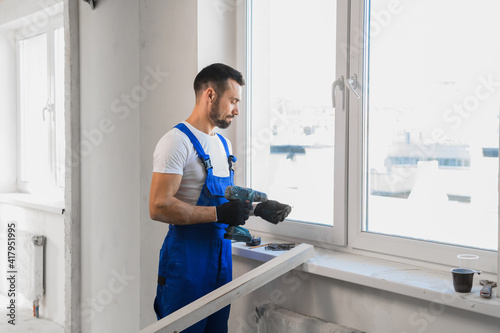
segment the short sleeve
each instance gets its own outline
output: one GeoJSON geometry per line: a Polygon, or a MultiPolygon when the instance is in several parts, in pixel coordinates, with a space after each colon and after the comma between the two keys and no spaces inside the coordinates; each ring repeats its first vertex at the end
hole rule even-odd
{"type": "Polygon", "coordinates": [[[186,143],[186,139],[178,130],[174,129],[164,135],[159,141],[155,149],[153,156],[153,172],[177,174],[183,175],[183,171],[188,159],[189,149],[186,143]]]}

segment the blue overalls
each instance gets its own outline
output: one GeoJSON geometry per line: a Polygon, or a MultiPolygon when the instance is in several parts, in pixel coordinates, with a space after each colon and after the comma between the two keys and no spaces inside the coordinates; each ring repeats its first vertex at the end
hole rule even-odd
{"type": "MultiPolygon", "coordinates": [[[[223,238],[227,224],[213,222],[193,225],[171,225],[160,252],[157,292],[154,307],[158,320],[164,317],[232,280],[231,241],[223,238]]],[[[228,160],[230,174],[227,178],[214,176],[210,158],[204,151],[199,141],[186,125],[182,123],[174,126],[188,136],[193,145],[205,168],[207,176],[196,206],[217,206],[228,201],[224,196],[226,187],[234,184],[234,177],[233,164],[236,160],[235,156],[230,155],[227,142],[221,135],[217,134],[224,146],[228,160]]],[[[181,332],[190,333],[212,332],[217,333],[227,332],[227,323],[230,309],[229,305],[181,332]]]]}

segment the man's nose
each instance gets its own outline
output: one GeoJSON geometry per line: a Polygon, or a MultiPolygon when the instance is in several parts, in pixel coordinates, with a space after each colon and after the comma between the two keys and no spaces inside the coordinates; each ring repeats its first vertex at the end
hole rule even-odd
{"type": "Polygon", "coordinates": [[[233,110],[233,115],[239,115],[239,110],[238,105],[236,105],[233,110]]]}

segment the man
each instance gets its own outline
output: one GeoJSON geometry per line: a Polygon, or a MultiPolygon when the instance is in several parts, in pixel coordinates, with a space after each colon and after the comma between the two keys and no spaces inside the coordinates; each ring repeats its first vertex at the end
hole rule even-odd
{"type": "MultiPolygon", "coordinates": [[[[150,214],[152,219],[171,224],[160,253],[157,292],[154,307],[158,320],[230,281],[232,276],[231,241],[223,238],[227,226],[243,225],[248,218],[253,206],[247,202],[225,200],[224,195],[226,187],[234,184],[233,165],[236,159],[231,153],[231,143],[220,134],[215,133],[215,127],[227,128],[239,113],[238,107],[241,97],[242,87],[245,83],[240,72],[224,64],[213,64],[200,71],[194,82],[196,101],[193,111],[187,120],[177,125],[160,139],[155,149],[153,175],[150,193],[150,214]]],[[[227,332],[227,321],[230,313],[228,306],[185,330],[184,332],[227,332]]],[[[273,223],[282,222],[290,211],[290,206],[270,200],[255,207],[255,214],[273,223]]]]}

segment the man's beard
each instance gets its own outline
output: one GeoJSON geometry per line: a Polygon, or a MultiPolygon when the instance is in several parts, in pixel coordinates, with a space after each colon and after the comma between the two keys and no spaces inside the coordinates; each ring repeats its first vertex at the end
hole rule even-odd
{"type": "Polygon", "coordinates": [[[222,129],[228,128],[231,123],[231,122],[226,119],[228,118],[221,118],[221,115],[219,111],[219,109],[220,101],[218,97],[213,103],[210,110],[209,115],[210,119],[213,121],[216,126],[222,129]]]}

